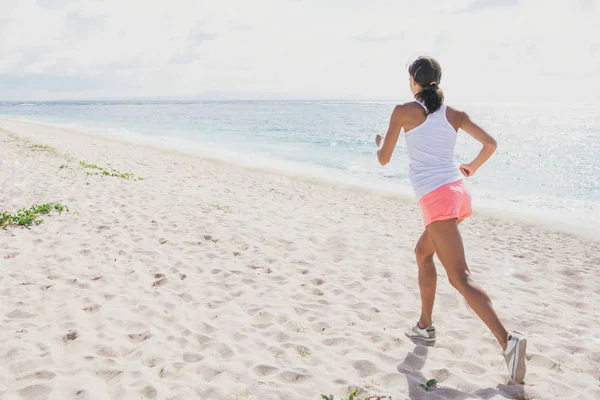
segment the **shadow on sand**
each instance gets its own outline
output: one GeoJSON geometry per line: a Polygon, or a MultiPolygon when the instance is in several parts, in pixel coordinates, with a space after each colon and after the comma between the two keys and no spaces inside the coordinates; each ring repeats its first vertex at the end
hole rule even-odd
{"type": "Polygon", "coordinates": [[[434,390],[427,391],[424,386],[427,379],[421,371],[427,359],[428,351],[428,347],[432,347],[434,343],[414,342],[416,346],[413,351],[408,353],[402,363],[397,366],[397,370],[406,377],[409,391],[408,395],[408,399],[413,400],[434,400],[449,399],[453,400],[474,399],[490,399],[497,395],[507,399],[526,399],[523,385],[499,385],[495,388],[489,388],[481,389],[471,392],[467,392],[443,386],[443,382],[439,384],[434,390]]]}

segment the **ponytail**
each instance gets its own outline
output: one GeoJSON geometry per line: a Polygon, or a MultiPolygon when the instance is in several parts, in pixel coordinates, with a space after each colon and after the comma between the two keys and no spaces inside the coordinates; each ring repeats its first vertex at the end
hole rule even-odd
{"type": "Polygon", "coordinates": [[[427,86],[421,91],[415,95],[415,99],[421,103],[425,106],[427,115],[431,114],[435,112],[440,109],[444,101],[444,95],[442,89],[440,89],[437,83],[433,82],[430,86],[427,86]]]}
{"type": "Polygon", "coordinates": [[[424,105],[428,115],[433,113],[440,109],[443,103],[444,99],[443,91],[438,87],[441,80],[442,73],[440,64],[434,59],[430,57],[418,57],[409,67],[409,72],[413,80],[423,89],[415,95],[415,99],[424,105]]]}

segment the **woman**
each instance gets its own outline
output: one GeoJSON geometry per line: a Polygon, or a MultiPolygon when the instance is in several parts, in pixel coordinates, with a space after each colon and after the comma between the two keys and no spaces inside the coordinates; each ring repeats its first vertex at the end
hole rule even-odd
{"type": "Polygon", "coordinates": [[[471,198],[461,175],[471,178],[496,150],[496,141],[465,114],[443,104],[444,97],[439,85],[442,73],[439,63],[431,57],[419,57],[408,67],[410,87],[416,101],[396,106],[393,111],[386,136],[376,135],[378,161],[385,166],[390,160],[401,130],[404,129],[410,164],[409,179],[418,198],[424,219],[425,230],[418,241],[415,249],[422,306],[420,319],[414,327],[405,333],[409,338],[434,341],[436,337],[435,329],[432,324],[432,312],[435,298],[437,277],[433,257],[435,253],[446,270],[450,282],[465,298],[469,305],[492,332],[504,351],[504,355],[512,380],[522,384],[525,374],[526,338],[515,332],[507,332],[498,317],[486,292],[473,281],[465,257],[463,244],[458,225],[471,214],[471,198]],[[458,128],[462,129],[484,146],[471,163],[455,166],[454,161],[454,152],[458,128]]]}

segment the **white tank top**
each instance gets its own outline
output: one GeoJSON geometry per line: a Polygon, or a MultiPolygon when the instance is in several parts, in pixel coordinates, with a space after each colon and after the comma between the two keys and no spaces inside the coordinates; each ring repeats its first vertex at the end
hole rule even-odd
{"type": "Polygon", "coordinates": [[[446,117],[447,105],[442,105],[438,111],[428,115],[423,123],[405,134],[409,160],[409,178],[416,195],[419,199],[443,185],[462,180],[463,177],[454,161],[454,155],[457,133],[446,117]]]}

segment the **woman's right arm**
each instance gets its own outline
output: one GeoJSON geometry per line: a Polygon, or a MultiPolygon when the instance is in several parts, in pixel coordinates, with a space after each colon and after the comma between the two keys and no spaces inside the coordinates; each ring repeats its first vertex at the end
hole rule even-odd
{"type": "Polygon", "coordinates": [[[387,133],[385,136],[377,135],[376,142],[378,147],[377,156],[381,165],[386,165],[390,160],[397,143],[403,124],[403,117],[404,109],[403,105],[397,105],[394,109],[391,116],[387,133]]]}
{"type": "Polygon", "coordinates": [[[479,168],[490,158],[497,148],[497,141],[484,130],[471,120],[467,114],[461,111],[461,115],[459,128],[463,130],[483,145],[482,149],[472,162],[467,164],[461,164],[460,169],[463,174],[467,177],[474,175],[479,168]]]}

